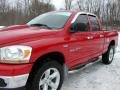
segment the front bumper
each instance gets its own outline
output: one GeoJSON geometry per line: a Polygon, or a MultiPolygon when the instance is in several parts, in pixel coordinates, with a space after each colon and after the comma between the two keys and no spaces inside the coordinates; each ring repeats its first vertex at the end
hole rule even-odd
{"type": "Polygon", "coordinates": [[[10,88],[8,89],[13,88],[17,88],[25,86],[27,82],[29,75],[30,74],[23,74],[25,75],[13,76],[10,77],[6,76],[0,76],[0,79],[4,81],[1,83],[0,84],[0,88],[10,88]]]}
{"type": "MultiPolygon", "coordinates": [[[[33,64],[26,64],[14,65],[10,64],[12,65],[8,64],[0,64],[0,90],[5,89],[6,90],[10,90],[8,89],[13,90],[15,89],[13,88],[17,88],[24,87],[26,85],[29,75],[29,74],[31,71],[33,64]]],[[[20,90],[22,90],[21,88],[20,90]]]]}

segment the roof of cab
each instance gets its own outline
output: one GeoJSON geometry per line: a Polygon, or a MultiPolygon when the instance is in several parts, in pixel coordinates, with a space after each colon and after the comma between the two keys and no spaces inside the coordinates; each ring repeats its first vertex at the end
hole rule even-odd
{"type": "Polygon", "coordinates": [[[95,14],[88,12],[78,11],[72,10],[74,11],[66,10],[61,10],[57,11],[53,11],[56,12],[69,12],[79,14],[85,14],[89,15],[96,16],[95,14]]]}

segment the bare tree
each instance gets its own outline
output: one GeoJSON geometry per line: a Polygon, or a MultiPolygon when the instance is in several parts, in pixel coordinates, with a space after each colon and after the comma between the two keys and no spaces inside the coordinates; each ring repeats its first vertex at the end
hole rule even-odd
{"type": "Polygon", "coordinates": [[[1,13],[5,13],[5,11],[7,7],[7,1],[5,0],[0,0],[0,11],[1,13]]]}
{"type": "Polygon", "coordinates": [[[54,6],[50,3],[52,1],[50,0],[17,0],[13,3],[17,3],[13,5],[12,5],[8,3],[8,0],[0,0],[0,25],[8,25],[19,24],[23,24],[27,22],[32,19],[32,18],[41,14],[45,12],[51,11],[54,10],[54,6]]]}
{"type": "MultiPolygon", "coordinates": [[[[9,0],[0,0],[0,25],[7,25],[18,24],[22,24],[27,22],[34,17],[39,15],[45,12],[47,12],[53,10],[54,10],[54,6],[51,4],[51,0],[16,0],[16,4],[14,5],[9,4],[8,1],[9,0]]],[[[103,24],[106,23],[108,24],[106,25],[120,25],[120,0],[76,0],[76,4],[74,6],[72,2],[74,0],[65,0],[65,6],[66,10],[70,10],[74,8],[74,7],[79,9],[80,10],[85,11],[92,12],[96,14],[101,18],[102,18],[103,24]]]]}
{"type": "Polygon", "coordinates": [[[71,9],[72,1],[74,0],[65,0],[65,6],[66,10],[70,10],[71,9]]]}

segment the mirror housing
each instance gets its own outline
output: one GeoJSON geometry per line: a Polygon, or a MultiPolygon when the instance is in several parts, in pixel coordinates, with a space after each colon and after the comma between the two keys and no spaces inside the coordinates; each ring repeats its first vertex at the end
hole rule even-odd
{"type": "Polygon", "coordinates": [[[74,23],[72,24],[71,25],[69,32],[73,33],[81,31],[81,32],[85,31],[83,32],[88,31],[87,25],[83,23],[74,23]]]}
{"type": "Polygon", "coordinates": [[[70,27],[69,33],[70,32],[71,33],[75,33],[76,32],[75,27],[76,27],[75,23],[72,23],[70,27]]]}

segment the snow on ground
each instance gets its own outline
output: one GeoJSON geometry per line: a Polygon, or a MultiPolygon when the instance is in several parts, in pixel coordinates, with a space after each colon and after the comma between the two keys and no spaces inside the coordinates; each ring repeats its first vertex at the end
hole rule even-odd
{"type": "Polygon", "coordinates": [[[69,73],[69,77],[67,81],[66,79],[61,90],[120,90],[120,32],[119,34],[119,44],[117,50],[117,54],[116,52],[115,57],[113,63],[110,65],[105,65],[100,62],[102,61],[100,61],[93,63],[90,64],[83,68],[79,70],[73,71],[69,73]]]}
{"type": "Polygon", "coordinates": [[[4,26],[0,26],[0,28],[6,27],[4,26]]]}
{"type": "Polygon", "coordinates": [[[6,26],[0,26],[0,29],[4,28],[6,26]]]}

